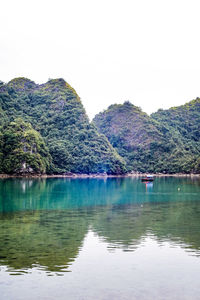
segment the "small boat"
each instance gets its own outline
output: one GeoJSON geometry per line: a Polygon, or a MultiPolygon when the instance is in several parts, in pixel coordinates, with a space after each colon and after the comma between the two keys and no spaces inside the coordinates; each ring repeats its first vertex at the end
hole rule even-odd
{"type": "Polygon", "coordinates": [[[141,179],[141,181],[146,182],[154,181],[154,179],[153,175],[147,175],[141,179]]]}

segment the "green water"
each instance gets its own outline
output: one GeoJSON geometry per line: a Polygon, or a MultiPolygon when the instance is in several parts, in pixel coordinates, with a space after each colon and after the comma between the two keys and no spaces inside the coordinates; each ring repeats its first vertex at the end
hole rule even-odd
{"type": "Polygon", "coordinates": [[[200,299],[200,180],[196,178],[165,177],[156,179],[153,183],[146,184],[141,182],[140,178],[77,179],[0,179],[0,299],[18,300],[25,299],[107,299],[200,299]]]}

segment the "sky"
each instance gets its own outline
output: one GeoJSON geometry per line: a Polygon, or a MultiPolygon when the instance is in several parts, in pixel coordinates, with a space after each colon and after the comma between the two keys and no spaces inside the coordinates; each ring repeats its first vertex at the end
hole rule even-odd
{"type": "Polygon", "coordinates": [[[7,0],[3,0],[0,7],[0,80],[7,82],[16,77],[26,77],[40,84],[45,82],[50,78],[64,78],[77,91],[90,118],[114,103],[122,103],[128,100],[149,114],[161,108],[165,109],[174,106],[181,105],[200,96],[200,30],[199,20],[200,2],[195,0],[63,0],[7,0]]]}

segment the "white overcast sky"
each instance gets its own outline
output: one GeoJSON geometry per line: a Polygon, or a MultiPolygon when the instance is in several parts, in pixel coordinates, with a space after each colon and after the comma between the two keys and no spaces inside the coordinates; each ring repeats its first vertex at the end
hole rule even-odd
{"type": "Polygon", "coordinates": [[[16,77],[26,77],[38,83],[44,83],[50,78],[64,78],[79,94],[90,118],[113,103],[122,103],[127,100],[140,107],[147,113],[153,112],[160,108],[167,108],[182,104],[200,96],[200,1],[188,0],[68,0],[44,0],[2,0],[0,7],[0,80],[7,82],[16,77]]]}

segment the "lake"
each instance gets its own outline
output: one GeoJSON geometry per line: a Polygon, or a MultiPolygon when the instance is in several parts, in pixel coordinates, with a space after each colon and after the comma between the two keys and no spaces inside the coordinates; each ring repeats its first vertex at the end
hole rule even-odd
{"type": "Polygon", "coordinates": [[[166,299],[200,299],[200,179],[196,177],[157,177],[153,183],[143,183],[140,178],[126,178],[71,179],[67,178],[29,179],[0,179],[0,300],[44,299],[95,300],[166,299]]]}

